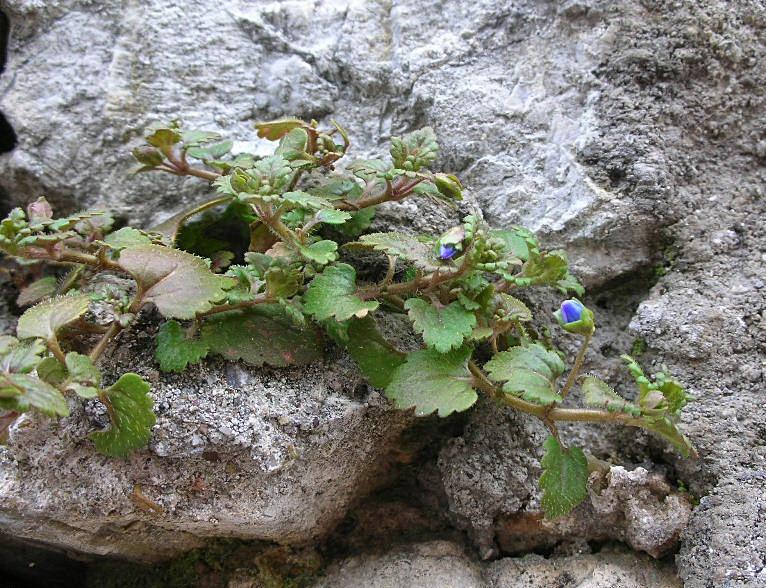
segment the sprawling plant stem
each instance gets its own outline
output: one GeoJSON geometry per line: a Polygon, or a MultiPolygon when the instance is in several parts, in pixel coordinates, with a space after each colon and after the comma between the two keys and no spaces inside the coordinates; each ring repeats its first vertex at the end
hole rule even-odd
{"type": "Polygon", "coordinates": [[[631,426],[642,426],[641,420],[619,412],[611,412],[595,409],[550,408],[546,406],[531,403],[512,395],[504,393],[501,388],[491,382],[475,362],[471,361],[467,364],[473,377],[473,384],[489,396],[515,409],[539,418],[543,420],[558,421],[573,421],[603,423],[619,423],[631,426]]]}

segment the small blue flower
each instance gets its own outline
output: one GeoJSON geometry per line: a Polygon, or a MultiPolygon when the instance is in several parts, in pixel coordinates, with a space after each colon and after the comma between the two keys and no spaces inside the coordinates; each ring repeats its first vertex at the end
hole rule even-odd
{"type": "Polygon", "coordinates": [[[448,260],[455,256],[457,252],[456,247],[450,244],[440,244],[439,249],[438,257],[442,260],[448,260]]]}
{"type": "Polygon", "coordinates": [[[579,321],[581,319],[584,308],[583,304],[576,300],[566,300],[561,305],[561,312],[565,323],[570,323],[579,321]]]}

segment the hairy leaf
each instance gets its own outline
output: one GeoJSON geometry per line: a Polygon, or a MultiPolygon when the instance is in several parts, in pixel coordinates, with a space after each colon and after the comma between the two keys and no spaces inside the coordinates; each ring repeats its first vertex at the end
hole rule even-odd
{"type": "Polygon", "coordinates": [[[0,375],[0,408],[21,412],[25,412],[31,409],[35,409],[49,416],[68,416],[69,410],[66,400],[60,391],[48,383],[36,377],[26,374],[17,373],[0,375]]]}
{"type": "Polygon", "coordinates": [[[376,207],[369,207],[358,211],[350,213],[350,219],[346,221],[343,225],[337,226],[336,230],[340,232],[343,236],[350,238],[355,238],[369,228],[375,216],[376,207]]]}
{"type": "Polygon", "coordinates": [[[352,219],[352,214],[344,211],[329,208],[320,210],[315,214],[315,218],[320,222],[327,224],[340,225],[347,222],[348,220],[352,219]]]}
{"type": "Polygon", "coordinates": [[[476,402],[477,396],[471,384],[471,378],[467,365],[471,352],[470,348],[466,347],[442,354],[432,349],[419,350],[407,355],[406,363],[397,368],[386,390],[386,395],[401,409],[415,408],[415,415],[420,416],[428,415],[436,411],[441,418],[447,416],[453,412],[466,410],[476,402]]]}
{"type": "Polygon", "coordinates": [[[273,141],[277,141],[292,130],[301,127],[305,124],[302,120],[294,118],[284,118],[279,120],[264,122],[259,122],[255,123],[258,136],[273,141]]]}
{"type": "Polygon", "coordinates": [[[331,208],[332,206],[331,202],[322,197],[310,194],[306,192],[298,191],[291,191],[283,194],[282,197],[286,202],[305,208],[321,209],[326,208],[331,208]]]}
{"type": "Polygon", "coordinates": [[[111,248],[119,250],[134,246],[152,244],[152,239],[145,232],[129,227],[124,227],[112,233],[111,233],[104,238],[104,242],[108,244],[111,248]]]}
{"type": "Polygon", "coordinates": [[[323,272],[312,280],[304,297],[304,307],[305,311],[319,321],[334,317],[337,321],[345,321],[352,317],[362,318],[379,306],[378,301],[364,301],[356,293],[356,273],[353,267],[347,264],[340,263],[326,268],[323,272]]]}
{"type": "Polygon", "coordinates": [[[282,298],[289,298],[295,295],[301,286],[303,277],[301,272],[296,269],[290,269],[282,267],[271,267],[265,272],[266,288],[267,292],[270,298],[276,300],[282,298]]]}
{"type": "Polygon", "coordinates": [[[431,127],[426,127],[400,137],[391,137],[391,154],[395,167],[409,171],[416,171],[431,164],[436,158],[439,148],[435,133],[431,127]]]}
{"type": "Polygon", "coordinates": [[[176,321],[168,321],[161,326],[156,337],[155,358],[160,365],[160,369],[164,372],[181,372],[190,364],[196,364],[207,355],[209,348],[208,344],[204,340],[192,339],[188,338],[181,324],[176,321]]]}
{"type": "Polygon", "coordinates": [[[410,298],[404,303],[416,332],[422,335],[426,345],[434,348],[441,353],[445,353],[462,345],[464,338],[469,337],[476,323],[476,318],[474,313],[467,311],[457,300],[445,307],[438,307],[418,298],[410,298]]]}
{"type": "Polygon", "coordinates": [[[389,233],[375,233],[364,235],[360,238],[358,244],[413,262],[417,266],[423,269],[432,270],[438,267],[433,252],[433,241],[423,242],[414,237],[401,233],[391,232],[389,233]]]}
{"type": "Polygon", "coordinates": [[[676,423],[667,416],[656,416],[654,417],[644,417],[642,426],[646,429],[656,433],[667,441],[684,457],[696,456],[696,451],[690,441],[678,428],[676,423]]]}
{"type": "Polygon", "coordinates": [[[557,353],[547,350],[540,344],[536,343],[521,347],[515,347],[497,354],[484,366],[494,381],[506,383],[502,387],[504,392],[517,395],[528,401],[544,405],[561,402],[563,398],[556,392],[555,381],[564,371],[566,366],[557,353]]]}
{"type": "Polygon", "coordinates": [[[38,337],[47,340],[52,339],[61,328],[78,319],[87,312],[90,300],[89,295],[76,295],[72,296],[60,296],[39,304],[26,311],[19,319],[17,326],[17,334],[19,338],[38,337]]]}
{"type": "Polygon", "coordinates": [[[48,276],[37,280],[22,289],[19,294],[16,301],[19,306],[27,306],[38,302],[55,294],[58,285],[56,278],[52,276],[48,276]]]}
{"type": "Polygon", "coordinates": [[[29,373],[41,363],[41,355],[45,352],[46,347],[41,341],[37,339],[20,342],[14,337],[8,336],[2,336],[2,351],[0,351],[0,368],[3,372],[22,373],[29,373]]]}
{"type": "Polygon", "coordinates": [[[637,417],[641,415],[641,410],[637,406],[621,397],[607,384],[600,379],[592,375],[588,375],[583,378],[581,386],[585,404],[592,407],[604,408],[611,412],[622,412],[637,417]]]}
{"type": "Polygon", "coordinates": [[[54,357],[45,357],[38,365],[37,363],[36,371],[38,378],[54,386],[58,386],[64,382],[68,376],[68,372],[64,364],[63,364],[54,357]]]}
{"type": "Polygon", "coordinates": [[[359,367],[362,373],[372,386],[384,388],[389,385],[396,369],[405,362],[406,354],[395,349],[383,336],[378,329],[373,317],[369,315],[361,319],[352,319],[348,324],[346,348],[359,367]]]}
{"type": "Polygon", "coordinates": [[[306,258],[319,264],[323,265],[331,262],[337,259],[337,243],[329,240],[322,240],[306,246],[300,246],[300,253],[306,258]]]}
{"type": "Polygon", "coordinates": [[[549,436],[544,445],[546,452],[541,462],[544,471],[540,479],[540,486],[544,492],[541,503],[546,519],[553,519],[561,517],[567,514],[587,497],[588,466],[586,457],[581,448],[563,448],[555,437],[549,436]]]}
{"type": "Polygon", "coordinates": [[[294,365],[305,365],[322,358],[322,346],[318,331],[313,326],[303,329],[297,328],[279,305],[260,305],[247,311],[233,311],[214,315],[208,319],[202,329],[201,338],[209,347],[210,353],[216,353],[231,361],[240,360],[257,367],[267,364],[276,367],[284,367],[294,365]]]}
{"type": "Polygon", "coordinates": [[[225,289],[232,286],[235,282],[230,278],[217,275],[210,271],[203,260],[185,252],[156,245],[144,245],[124,249],[120,255],[119,264],[134,277],[141,289],[143,302],[152,302],[165,317],[170,318],[191,319],[198,313],[208,311],[214,302],[220,301],[225,295],[225,289]]]}
{"type": "Polygon", "coordinates": [[[110,457],[125,457],[134,451],[146,447],[151,435],[151,429],[157,421],[153,411],[153,403],[148,393],[150,389],[150,385],[138,375],[133,373],[128,373],[121,376],[118,381],[103,393],[104,400],[110,407],[111,426],[108,430],[91,433],[92,438],[98,451],[110,457]]]}

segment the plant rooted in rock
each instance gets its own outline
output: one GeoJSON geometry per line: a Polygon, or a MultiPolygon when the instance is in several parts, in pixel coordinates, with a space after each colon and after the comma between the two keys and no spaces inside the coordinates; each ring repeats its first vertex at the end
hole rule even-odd
{"type": "Polygon", "coordinates": [[[463,195],[456,176],[430,171],[439,149],[430,127],[391,140],[391,159],[354,160],[340,173],[334,166],[348,152],[349,139],[340,125],[326,131],[295,118],[257,124],[258,135],[277,143],[273,155],[232,154],[233,143],[211,132],[185,130],[175,123],[150,129],[145,146],[134,150],[138,171],[200,177],[214,185],[217,194],[147,231],[126,226],[114,231],[110,215],[92,211],[57,220],[44,198],[32,203],[26,211],[14,209],[0,226],[0,249],[23,265],[48,263],[69,269],[63,281],[47,276],[27,285],[19,297],[20,305],[38,302],[19,318],[17,336],[0,338],[0,407],[7,411],[4,423],[32,408],[50,416],[66,416],[75,397],[104,404],[111,420],[109,429],[91,434],[97,451],[120,458],[147,444],[155,420],[148,383],[134,373],[124,374],[111,385],[105,385],[97,362],[116,335],[150,304],[165,318],[156,336],[156,358],[162,371],[179,372],[213,354],[259,366],[302,365],[322,358],[324,333],[348,350],[372,385],[383,389],[398,408],[443,416],[472,407],[480,392],[505,405],[540,418],[551,431],[543,461],[543,507],[550,518],[564,515],[585,498],[589,464],[582,449],[564,445],[555,427],[558,421],[585,421],[641,427],[661,435],[686,456],[694,450],[675,424],[688,398],[681,385],[664,373],[650,377],[627,355],[628,368],[639,388],[635,402],[623,398],[596,376],[579,374],[595,325],[595,315],[577,299],[565,300],[556,315],[563,330],[582,338],[582,346],[569,371],[562,355],[530,327],[532,312],[513,292],[542,285],[582,296],[582,288],[569,271],[565,252],[544,250],[534,235],[525,229],[494,230],[473,214],[440,236],[367,232],[379,204],[424,197],[451,205],[463,195]],[[398,349],[377,329],[376,312],[404,312],[423,341],[422,349],[406,353],[398,349]],[[239,251],[229,237],[211,234],[209,219],[188,220],[206,210],[226,206],[222,216],[245,227],[246,251],[239,251]],[[387,267],[377,281],[359,280],[358,250],[380,253],[387,267]],[[586,407],[565,406],[573,386],[581,385],[586,407]],[[103,280],[111,274],[129,279],[103,280]]]}

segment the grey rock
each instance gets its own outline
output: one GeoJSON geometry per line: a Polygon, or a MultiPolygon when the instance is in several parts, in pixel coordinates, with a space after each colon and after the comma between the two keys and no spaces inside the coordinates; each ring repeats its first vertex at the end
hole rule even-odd
{"type": "Polygon", "coordinates": [[[349,588],[363,586],[371,588],[396,588],[404,586],[414,588],[531,588],[555,586],[580,586],[584,588],[680,588],[681,584],[675,576],[671,565],[654,561],[647,557],[623,551],[603,551],[595,555],[585,554],[563,557],[544,558],[535,554],[519,558],[506,558],[480,566],[456,544],[444,541],[433,541],[425,543],[406,545],[379,555],[356,556],[340,562],[329,569],[325,578],[316,584],[316,588],[349,588]]]}
{"type": "Polygon", "coordinates": [[[368,391],[348,358],[297,369],[269,370],[212,360],[178,375],[161,375],[152,369],[151,344],[147,335],[130,340],[123,338],[107,369],[119,374],[132,368],[150,381],[158,419],[148,449],[122,461],[98,455],[86,435],[109,422],[102,410],[73,405],[72,416],[55,422],[27,414],[13,426],[8,446],[0,450],[0,516],[5,534],[87,553],[148,561],[165,559],[202,544],[209,538],[228,537],[269,540],[285,544],[306,543],[330,531],[343,518],[350,503],[382,482],[386,455],[411,417],[391,410],[377,392],[368,391]]]}
{"type": "MultiPolygon", "coordinates": [[[[239,2],[217,3],[207,0],[130,3],[117,2],[2,0],[0,6],[12,23],[9,61],[0,81],[0,108],[18,133],[19,147],[0,158],[0,187],[18,204],[44,192],[62,209],[106,204],[131,221],[150,223],[161,219],[208,191],[198,183],[155,177],[125,178],[129,150],[150,120],[174,117],[250,140],[252,119],[289,115],[340,119],[353,134],[355,157],[381,151],[387,137],[428,123],[435,127],[443,146],[442,168],[457,172],[495,225],[526,224],[542,233],[548,243],[567,246],[575,269],[592,289],[601,323],[614,332],[631,322],[632,335],[649,345],[642,361],[656,371],[665,363],[697,396],[682,424],[702,455],[700,461],[679,460],[664,444],[645,434],[589,433],[578,427],[564,429],[567,437],[590,447],[601,457],[629,457],[635,464],[658,462],[702,499],[684,536],[677,563],[688,588],[763,584],[763,510],[766,418],[762,410],[766,321],[763,133],[766,10],[758,1],[724,2],[602,0],[494,2],[239,2]],[[645,275],[660,262],[667,273],[652,288],[647,279],[615,316],[616,283],[645,275]]],[[[489,419],[484,436],[476,415],[466,437],[445,449],[439,462],[457,523],[467,528],[483,550],[487,544],[487,522],[499,510],[512,510],[532,495],[533,462],[487,440],[507,441],[500,422],[489,419]],[[498,478],[478,481],[477,499],[464,490],[458,463],[477,470],[485,458],[498,478]],[[506,479],[522,499],[500,493],[506,479]]],[[[201,435],[181,427],[183,448],[159,441],[154,450],[172,452],[249,435],[252,429],[229,423],[201,435]]],[[[614,357],[625,349],[623,336],[598,341],[588,360],[616,375],[614,357]]],[[[279,466],[283,453],[254,445],[241,450],[260,467],[279,466]]],[[[405,219],[415,231],[428,226],[406,205],[393,205],[382,217],[405,219]]]]}

